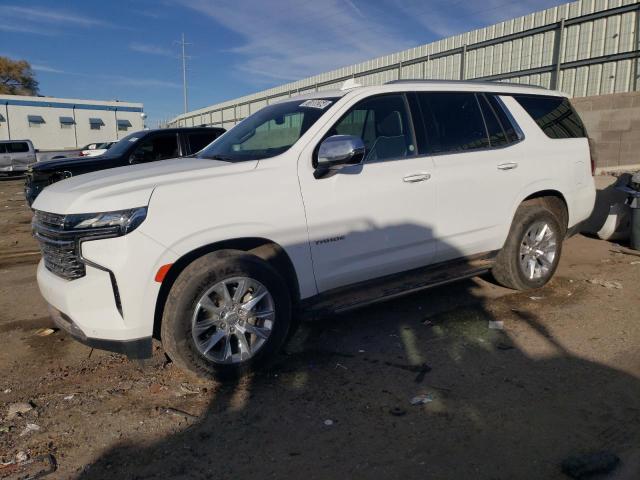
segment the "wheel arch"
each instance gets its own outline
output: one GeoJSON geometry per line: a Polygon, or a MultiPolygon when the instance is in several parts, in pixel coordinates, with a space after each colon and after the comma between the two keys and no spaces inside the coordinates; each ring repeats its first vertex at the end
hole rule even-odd
{"type": "Polygon", "coordinates": [[[542,190],[532,193],[522,200],[520,204],[527,202],[535,204],[541,204],[545,206],[555,213],[561,226],[566,229],[568,228],[569,218],[569,205],[564,195],[560,191],[552,189],[545,190],[542,190]]]}
{"type": "Polygon", "coordinates": [[[294,307],[300,300],[300,290],[297,273],[291,259],[285,250],[278,243],[268,239],[259,237],[244,237],[215,242],[201,246],[183,255],[173,263],[163,280],[156,299],[154,314],[153,334],[154,338],[160,338],[160,330],[162,318],[167,297],[173,285],[181,272],[196,259],[215,251],[231,249],[244,251],[253,254],[266,261],[282,275],[287,285],[294,307]]]}

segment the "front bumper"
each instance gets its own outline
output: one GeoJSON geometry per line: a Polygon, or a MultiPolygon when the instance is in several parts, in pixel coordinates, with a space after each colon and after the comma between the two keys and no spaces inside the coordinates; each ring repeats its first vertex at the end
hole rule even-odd
{"type": "Polygon", "coordinates": [[[124,354],[131,359],[149,359],[152,355],[152,337],[148,337],[131,340],[110,340],[87,337],[86,335],[71,318],[54,307],[49,304],[49,312],[52,319],[57,326],[68,333],[76,340],[89,347],[124,354]]]}
{"type": "Polygon", "coordinates": [[[46,268],[44,260],[38,265],[37,278],[40,291],[46,301],[75,327],[69,332],[79,339],[87,338],[94,347],[118,351],[120,344],[132,342],[145,342],[153,335],[155,311],[160,284],[154,281],[155,274],[160,266],[175,261],[174,254],[137,230],[123,237],[86,241],[81,244],[82,255],[85,262],[85,274],[81,277],[70,280],[61,277],[46,268]]]}

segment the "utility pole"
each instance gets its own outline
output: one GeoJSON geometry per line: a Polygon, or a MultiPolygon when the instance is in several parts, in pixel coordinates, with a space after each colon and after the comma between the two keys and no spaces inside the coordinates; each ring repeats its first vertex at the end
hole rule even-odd
{"type": "Polygon", "coordinates": [[[181,46],[182,54],[182,59],[183,81],[183,89],[184,109],[184,113],[187,113],[188,109],[187,83],[186,70],[186,62],[187,58],[186,53],[186,46],[191,44],[185,42],[185,37],[183,32],[182,34],[181,46]]]}

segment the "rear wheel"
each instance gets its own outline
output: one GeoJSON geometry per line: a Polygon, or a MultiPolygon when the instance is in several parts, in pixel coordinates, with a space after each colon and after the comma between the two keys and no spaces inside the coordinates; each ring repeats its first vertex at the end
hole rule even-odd
{"type": "Polygon", "coordinates": [[[504,286],[518,290],[527,290],[542,287],[553,277],[559,262],[565,230],[561,225],[556,214],[543,205],[525,203],[518,208],[505,245],[498,255],[492,272],[495,279],[504,286]]]}
{"type": "Polygon", "coordinates": [[[208,254],[194,261],[180,273],[168,296],[163,315],[161,334],[163,345],[170,358],[180,367],[201,376],[223,378],[238,376],[265,365],[275,356],[284,343],[291,323],[291,306],[288,290],[283,279],[268,263],[253,255],[239,251],[226,250],[208,254]]]}

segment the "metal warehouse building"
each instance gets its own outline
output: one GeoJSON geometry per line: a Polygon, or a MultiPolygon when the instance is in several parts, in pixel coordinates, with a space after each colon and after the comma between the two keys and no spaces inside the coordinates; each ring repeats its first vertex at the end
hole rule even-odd
{"type": "Polygon", "coordinates": [[[116,140],[130,133],[144,128],[143,107],[142,103],[129,103],[113,101],[100,101],[28,96],[0,95],[0,140],[31,140],[37,149],[56,149],[77,148],[93,142],[104,142],[116,140]]]}
{"type": "MultiPolygon", "coordinates": [[[[399,79],[478,79],[533,84],[563,91],[574,97],[609,96],[625,92],[637,92],[640,60],[639,24],[640,0],[579,0],[400,52],[279,86],[180,115],[169,123],[173,126],[215,125],[230,128],[242,119],[266,105],[300,93],[337,88],[346,80],[352,78],[362,85],[373,85],[399,79]]],[[[621,151],[633,148],[640,135],[640,96],[636,94],[627,98],[610,99],[593,104],[580,99],[575,102],[592,136],[596,136],[603,154],[598,166],[621,164],[621,151]],[[635,108],[623,113],[622,120],[630,124],[622,126],[619,109],[624,107],[635,108]]]]}

